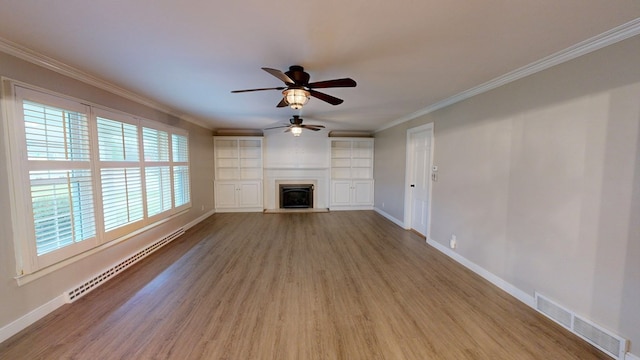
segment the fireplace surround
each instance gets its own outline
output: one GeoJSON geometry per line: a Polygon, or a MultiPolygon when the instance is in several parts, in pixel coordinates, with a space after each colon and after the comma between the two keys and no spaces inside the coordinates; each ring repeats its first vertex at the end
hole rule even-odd
{"type": "MultiPolygon", "coordinates": [[[[329,198],[329,176],[327,168],[300,168],[296,169],[288,168],[265,168],[264,175],[264,192],[265,210],[280,210],[280,185],[291,184],[313,184],[313,210],[327,209],[329,198]]],[[[293,209],[281,209],[285,211],[293,209]]]]}

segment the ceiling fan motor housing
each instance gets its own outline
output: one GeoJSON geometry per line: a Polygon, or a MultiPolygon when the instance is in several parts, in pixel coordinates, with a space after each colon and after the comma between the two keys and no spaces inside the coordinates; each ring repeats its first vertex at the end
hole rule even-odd
{"type": "Polygon", "coordinates": [[[305,86],[309,83],[310,75],[306,72],[305,72],[303,67],[298,65],[294,65],[289,67],[289,71],[285,72],[285,73],[290,79],[294,81],[296,85],[305,86]]]}
{"type": "Polygon", "coordinates": [[[302,124],[302,120],[299,115],[293,115],[292,119],[291,117],[290,119],[290,123],[293,125],[300,125],[302,124]]]}

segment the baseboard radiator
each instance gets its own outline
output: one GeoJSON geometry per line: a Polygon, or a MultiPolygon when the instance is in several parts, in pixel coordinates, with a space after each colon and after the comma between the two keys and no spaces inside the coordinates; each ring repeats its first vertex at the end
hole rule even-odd
{"type": "Polygon", "coordinates": [[[105,282],[119,273],[175,239],[185,233],[184,228],[181,228],[159,239],[132,255],[91,278],[65,293],[67,299],[67,303],[73,302],[105,282]]]}
{"type": "Polygon", "coordinates": [[[536,310],[569,330],[591,344],[615,359],[624,360],[626,352],[628,348],[628,340],[617,335],[588,320],[581,317],[573,312],[568,310],[540,294],[535,292],[535,304],[536,310]]]}

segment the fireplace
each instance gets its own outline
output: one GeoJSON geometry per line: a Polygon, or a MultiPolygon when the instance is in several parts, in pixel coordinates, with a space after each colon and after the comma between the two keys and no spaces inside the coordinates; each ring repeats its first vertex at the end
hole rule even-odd
{"type": "Polygon", "coordinates": [[[313,208],[313,197],[314,184],[280,184],[279,187],[280,208],[286,209],[291,208],[295,209],[306,208],[313,208]]]}

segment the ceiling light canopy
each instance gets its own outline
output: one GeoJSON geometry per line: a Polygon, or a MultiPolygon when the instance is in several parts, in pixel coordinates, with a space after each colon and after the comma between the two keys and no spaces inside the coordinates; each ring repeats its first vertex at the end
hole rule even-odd
{"type": "MultiPolygon", "coordinates": [[[[293,89],[288,89],[283,91],[283,94],[287,103],[291,108],[296,110],[301,108],[308,102],[310,95],[309,91],[302,89],[295,88],[293,89]]],[[[298,136],[300,135],[295,135],[298,136]]]]}

